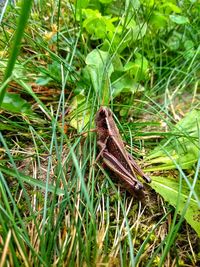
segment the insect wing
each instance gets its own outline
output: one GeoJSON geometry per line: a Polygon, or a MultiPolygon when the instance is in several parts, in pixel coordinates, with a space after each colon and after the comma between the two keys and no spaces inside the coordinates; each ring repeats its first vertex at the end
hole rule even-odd
{"type": "Polygon", "coordinates": [[[131,154],[128,154],[129,160],[136,173],[149,183],[151,182],[151,178],[147,175],[144,173],[143,172],[135,161],[132,157],[131,154]]]}
{"type": "Polygon", "coordinates": [[[131,175],[130,174],[116,158],[111,154],[107,152],[104,152],[103,155],[103,160],[106,165],[122,179],[125,183],[129,184],[132,188],[135,187],[139,189],[143,189],[143,185],[135,178],[131,175]]]}

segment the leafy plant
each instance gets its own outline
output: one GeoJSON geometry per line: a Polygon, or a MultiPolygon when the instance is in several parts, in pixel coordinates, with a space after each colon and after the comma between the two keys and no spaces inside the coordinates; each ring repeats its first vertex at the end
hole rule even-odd
{"type": "Polygon", "coordinates": [[[177,164],[183,169],[191,169],[197,161],[199,157],[199,136],[200,114],[200,110],[194,110],[186,114],[185,118],[184,118],[177,123],[173,130],[173,134],[169,140],[163,140],[150,154],[146,159],[151,164],[155,165],[155,167],[152,167],[151,170],[168,170],[177,168],[177,164]]]}
{"type": "Polygon", "coordinates": [[[200,185],[200,181],[189,179],[185,177],[186,181],[182,178],[179,178],[179,180],[169,176],[165,177],[153,176],[151,186],[155,191],[163,197],[165,201],[166,201],[176,209],[178,213],[182,215],[193,228],[197,233],[200,238],[200,189],[199,191],[200,185]],[[185,182],[188,181],[189,185],[185,182]]]}
{"type": "Polygon", "coordinates": [[[164,199],[177,209],[179,214],[184,214],[184,217],[200,236],[200,214],[199,210],[200,206],[200,190],[199,192],[200,184],[198,174],[200,154],[199,143],[199,136],[200,110],[193,110],[186,115],[182,120],[177,123],[174,129],[172,137],[168,140],[163,140],[159,146],[154,149],[146,159],[153,166],[148,169],[149,171],[170,170],[177,168],[180,172],[180,177],[179,179],[168,176],[162,177],[152,177],[153,181],[151,185],[156,191],[158,193],[162,195],[164,199]],[[183,173],[182,169],[188,170],[192,169],[197,162],[196,171],[193,180],[189,178],[183,173]]]}
{"type": "Polygon", "coordinates": [[[21,98],[19,94],[7,93],[6,93],[4,97],[3,103],[2,104],[2,108],[10,112],[15,113],[21,113],[33,115],[33,110],[32,112],[31,106],[27,101],[21,98]]]}
{"type": "Polygon", "coordinates": [[[115,28],[112,22],[116,20],[116,18],[112,18],[112,19],[106,16],[102,16],[100,12],[97,10],[87,9],[83,9],[83,16],[84,14],[86,18],[83,23],[83,26],[91,36],[92,41],[93,40],[98,39],[104,39],[108,33],[109,34],[110,32],[114,32],[115,28]]]}
{"type": "MultiPolygon", "coordinates": [[[[3,81],[4,82],[8,79],[9,79],[11,75],[14,68],[15,63],[20,49],[20,45],[23,35],[25,28],[29,15],[31,8],[32,1],[30,0],[26,1],[23,1],[23,2],[20,19],[19,20],[17,30],[15,34],[15,38],[13,44],[11,52],[6,69],[3,81]]],[[[1,88],[0,97],[0,107],[2,103],[5,95],[7,83],[3,88],[1,88]]]]}

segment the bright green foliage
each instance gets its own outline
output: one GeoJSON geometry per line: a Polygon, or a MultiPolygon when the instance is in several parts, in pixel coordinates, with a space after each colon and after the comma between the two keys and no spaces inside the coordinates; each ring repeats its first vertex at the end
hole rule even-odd
{"type": "MultiPolygon", "coordinates": [[[[196,164],[200,156],[199,144],[200,136],[199,128],[200,122],[200,110],[194,110],[187,114],[185,118],[178,122],[172,131],[171,138],[162,141],[160,145],[154,149],[146,159],[153,167],[147,169],[153,171],[164,170],[171,170],[176,168],[180,171],[184,169],[191,170],[196,164]]],[[[152,177],[153,181],[151,185],[164,199],[177,209],[178,213],[182,214],[188,222],[200,236],[200,214],[199,210],[200,206],[200,181],[196,178],[190,179],[183,174],[184,178],[183,182],[169,176],[161,177],[152,177]],[[193,195],[190,196],[191,191],[193,195]]],[[[197,172],[195,176],[198,177],[198,171],[199,167],[197,164],[196,170],[197,172]]]]}
{"type": "Polygon", "coordinates": [[[113,98],[114,98],[121,95],[119,94],[128,93],[134,95],[134,93],[139,92],[140,92],[144,91],[144,87],[136,82],[134,78],[130,76],[129,72],[124,72],[119,78],[114,81],[113,80],[112,87],[112,94],[113,98]]]}
{"type": "Polygon", "coordinates": [[[100,12],[98,10],[84,9],[83,12],[83,16],[84,14],[86,18],[83,23],[83,27],[86,28],[87,32],[90,34],[91,34],[91,39],[95,40],[96,39],[104,39],[109,32],[114,32],[115,28],[113,24],[113,21],[116,19],[111,19],[105,16],[102,16],[100,12]]]}
{"type": "Polygon", "coordinates": [[[186,117],[177,123],[173,130],[173,134],[171,138],[167,140],[163,140],[159,146],[154,149],[147,158],[148,162],[156,166],[151,168],[151,170],[168,170],[177,168],[177,164],[183,169],[191,169],[197,161],[200,155],[199,146],[200,134],[199,130],[200,120],[200,110],[194,110],[186,115],[186,117]]]}
{"type": "MultiPolygon", "coordinates": [[[[197,233],[200,238],[200,181],[197,181],[195,186],[193,190],[196,194],[196,196],[193,195],[189,197],[190,191],[188,186],[185,181],[182,181],[182,183],[176,179],[168,176],[168,177],[153,176],[151,185],[154,190],[161,195],[165,200],[166,201],[176,209],[178,213],[184,215],[184,217],[197,233]]],[[[190,178],[191,187],[193,181],[190,178]]]]}
{"type": "Polygon", "coordinates": [[[177,24],[184,24],[189,23],[189,19],[187,17],[178,15],[170,15],[169,17],[171,20],[172,21],[176,23],[177,24]]]}
{"type": "Polygon", "coordinates": [[[79,9],[87,7],[90,1],[91,0],[76,0],[76,8],[79,9]]]}
{"type": "Polygon", "coordinates": [[[150,19],[150,24],[153,25],[151,26],[157,30],[162,29],[163,29],[167,26],[168,20],[167,16],[166,16],[158,11],[154,11],[151,16],[150,19]]]}
{"type": "Polygon", "coordinates": [[[114,70],[112,63],[110,60],[110,56],[109,56],[108,52],[106,52],[99,50],[96,49],[89,53],[86,58],[86,65],[87,65],[86,69],[88,72],[93,85],[94,90],[97,92],[101,90],[101,89],[104,85],[104,81],[106,78],[107,76],[107,79],[110,78],[110,77],[114,70]]]}
{"type": "Polygon", "coordinates": [[[89,110],[86,110],[85,108],[85,104],[86,98],[83,92],[82,93],[80,92],[79,94],[74,97],[71,103],[71,109],[69,115],[68,113],[68,118],[70,122],[70,126],[71,126],[76,129],[77,129],[78,132],[84,131],[83,130],[88,123],[91,118],[89,110]]]}
{"type": "MultiPolygon", "coordinates": [[[[86,39],[91,46],[98,45],[99,51],[107,52],[113,64],[113,58],[117,59],[122,67],[119,72],[115,66],[112,75],[107,77],[109,80],[107,86],[110,86],[109,96],[99,93],[100,97],[100,102],[105,99],[115,97],[120,95],[122,101],[127,102],[126,97],[123,98],[123,93],[133,95],[138,92],[137,88],[144,89],[146,93],[149,89],[151,75],[157,75],[165,79],[166,72],[160,67],[165,65],[169,68],[173,68],[182,67],[181,71],[187,71],[187,67],[184,68],[185,59],[190,60],[197,52],[198,40],[191,37],[190,30],[192,21],[196,17],[191,14],[197,14],[199,7],[195,4],[191,4],[189,0],[185,5],[177,5],[176,1],[155,1],[135,1],[124,6],[123,4],[115,1],[104,1],[103,6],[101,1],[90,1],[83,5],[84,8],[79,5],[79,14],[82,19],[83,32],[86,39]],[[187,11],[190,7],[190,18],[187,11]],[[177,57],[177,61],[173,62],[175,57],[177,57]],[[146,86],[143,87],[144,82],[146,86]]],[[[92,83],[96,92],[98,87],[98,93],[103,87],[95,83],[93,78],[92,83]]]]}
{"type": "MultiPolygon", "coordinates": [[[[85,61],[86,65],[83,72],[82,81],[77,87],[78,92],[82,92],[83,95],[85,90],[81,90],[84,83],[89,85],[91,80],[93,88],[95,92],[99,97],[103,101],[104,105],[109,103],[109,100],[114,98],[124,93],[128,93],[133,95],[135,92],[144,90],[143,86],[137,82],[145,80],[148,75],[149,65],[147,59],[138,53],[136,55],[136,59],[132,62],[128,62],[124,67],[119,56],[112,57],[109,53],[101,50],[95,49],[90,52],[87,56],[85,61]]],[[[80,104],[79,102],[75,102],[80,104]]]]}
{"type": "MultiPolygon", "coordinates": [[[[26,24],[28,20],[31,9],[32,0],[26,0],[28,1],[23,1],[22,4],[21,14],[18,22],[18,26],[16,31],[15,34],[10,55],[7,66],[5,72],[3,81],[5,82],[12,74],[16,60],[20,50],[21,42],[25,28],[26,24]]],[[[2,102],[3,102],[6,91],[6,87],[3,87],[0,94],[0,107],[2,106],[2,102]]]]}
{"type": "MultiPolygon", "coordinates": [[[[114,70],[113,63],[112,65],[111,59],[108,53],[97,49],[95,49],[88,54],[85,61],[86,62],[86,66],[84,70],[84,78],[85,82],[89,85],[89,81],[91,80],[93,88],[96,94],[101,92],[102,94],[101,98],[104,100],[104,104],[109,102],[110,97],[109,84],[110,77],[114,70]]],[[[75,128],[79,131],[87,125],[89,121],[90,117],[90,112],[84,110],[84,107],[86,99],[85,95],[84,90],[81,91],[82,84],[81,83],[77,89],[79,94],[74,97],[71,104],[71,110],[69,115],[70,121],[70,125],[75,128]]]]}
{"type": "Polygon", "coordinates": [[[134,77],[136,81],[140,81],[145,80],[148,74],[148,70],[149,64],[148,66],[148,61],[145,57],[138,53],[134,56],[136,56],[136,58],[134,62],[129,62],[124,66],[124,70],[130,72],[130,75],[134,77]]]}
{"type": "Polygon", "coordinates": [[[40,85],[44,85],[48,84],[52,82],[55,82],[60,83],[61,81],[61,64],[59,62],[55,61],[51,62],[53,63],[47,65],[47,67],[40,67],[38,68],[40,72],[40,76],[36,81],[36,83],[40,85]]]}
{"type": "Polygon", "coordinates": [[[33,115],[33,111],[31,109],[31,105],[25,100],[21,98],[19,94],[7,93],[6,93],[4,97],[4,100],[2,104],[2,108],[12,113],[21,113],[33,115]]]}

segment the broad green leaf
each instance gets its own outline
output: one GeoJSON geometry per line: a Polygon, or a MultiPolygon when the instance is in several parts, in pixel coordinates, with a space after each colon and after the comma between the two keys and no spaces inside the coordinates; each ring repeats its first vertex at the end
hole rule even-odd
{"type": "Polygon", "coordinates": [[[178,130],[186,132],[188,134],[190,134],[195,137],[198,137],[198,127],[200,124],[200,110],[197,110],[195,109],[187,113],[185,117],[176,124],[178,130]]]}
{"type": "MultiPolygon", "coordinates": [[[[183,211],[185,207],[186,202],[187,202],[190,190],[189,190],[187,185],[185,181],[182,182],[181,192],[179,196],[179,182],[175,179],[171,177],[154,177],[153,175],[152,180],[151,187],[165,199],[165,201],[169,202],[169,204],[176,208],[180,215],[183,211]]],[[[188,207],[185,213],[184,217],[186,220],[197,233],[199,237],[200,235],[200,183],[198,180],[195,187],[195,191],[198,197],[198,199],[196,199],[192,196],[189,203],[188,207]]],[[[191,179],[190,182],[192,183],[191,179]]]]}
{"type": "Polygon", "coordinates": [[[164,9],[166,14],[169,14],[173,12],[177,13],[181,13],[181,11],[180,7],[177,6],[179,5],[176,5],[170,2],[171,1],[166,1],[166,3],[161,6],[162,8],[163,9],[164,9]]]}
{"type": "Polygon", "coordinates": [[[104,101],[104,105],[105,104],[107,103],[109,98],[110,98],[109,87],[108,83],[111,75],[114,70],[112,62],[110,62],[110,57],[108,52],[100,51],[102,50],[95,49],[87,55],[86,60],[87,67],[86,68],[89,74],[93,87],[95,91],[101,93],[101,96],[104,101]]]}
{"type": "Polygon", "coordinates": [[[130,75],[126,73],[125,75],[120,76],[117,80],[112,83],[112,97],[114,98],[124,92],[129,92],[133,94],[137,91],[142,91],[145,89],[142,86],[135,82],[135,78],[134,80],[130,75]]]}
{"type": "Polygon", "coordinates": [[[171,21],[177,24],[184,24],[189,23],[189,19],[186,17],[178,15],[171,15],[169,16],[171,20],[171,21]]]}
{"type": "Polygon", "coordinates": [[[88,5],[90,1],[91,0],[76,0],[76,8],[81,9],[82,8],[86,8],[88,5]]]}
{"type": "Polygon", "coordinates": [[[145,36],[147,29],[147,23],[140,23],[142,24],[137,25],[131,29],[132,41],[134,41],[139,40],[145,36]]]}
{"type": "Polygon", "coordinates": [[[168,46],[170,50],[175,51],[179,49],[180,45],[180,40],[178,36],[174,35],[173,35],[168,39],[167,43],[167,47],[168,46]]]}
{"type": "MultiPolygon", "coordinates": [[[[115,32],[108,34],[109,39],[112,44],[112,49],[117,49],[118,54],[121,54],[124,49],[128,46],[130,47],[131,46],[137,41],[143,38],[145,35],[147,31],[147,23],[142,23],[138,25],[136,25],[134,20],[132,18],[125,28],[129,30],[124,34],[124,32],[122,37],[122,32],[120,31],[124,28],[121,27],[118,27],[117,29],[117,33],[115,32]]],[[[106,42],[104,42],[104,46],[102,47],[106,48],[106,42]]]]}
{"type": "Polygon", "coordinates": [[[196,52],[194,42],[191,40],[186,40],[184,43],[184,47],[186,51],[183,53],[184,58],[188,60],[189,59],[190,59],[194,56],[196,52]]]}
{"type": "Polygon", "coordinates": [[[90,115],[91,115],[89,110],[85,110],[85,105],[86,99],[85,95],[81,92],[76,96],[74,97],[70,106],[70,112],[68,115],[68,116],[70,123],[69,123],[73,128],[77,129],[78,132],[82,131],[82,130],[88,123],[90,119],[90,115]]]}
{"type": "Polygon", "coordinates": [[[168,17],[165,15],[159,12],[155,11],[154,11],[150,18],[150,24],[156,29],[158,29],[165,28],[168,22],[168,17]]]}
{"type": "Polygon", "coordinates": [[[102,16],[99,10],[95,9],[97,10],[89,9],[83,9],[83,13],[86,18],[90,18],[101,17],[102,16]]]}
{"type": "Polygon", "coordinates": [[[155,5],[155,1],[157,0],[140,0],[142,4],[147,5],[149,7],[151,7],[155,5]]]}
{"type": "MultiPolygon", "coordinates": [[[[137,23],[136,25],[136,22],[132,16],[133,15],[128,15],[127,18],[123,17],[122,17],[120,21],[122,25],[125,25],[126,29],[131,29],[135,27],[136,27],[137,23]]],[[[121,34],[123,30],[123,27],[119,27],[118,29],[120,30],[117,32],[121,34]]]]}
{"type": "Polygon", "coordinates": [[[48,64],[47,68],[45,67],[38,67],[38,70],[40,70],[40,76],[37,80],[36,83],[41,84],[39,85],[44,85],[50,82],[55,80],[56,81],[60,82],[62,79],[61,75],[62,71],[61,70],[61,66],[59,62],[54,61],[50,64],[48,64]]]}
{"type": "Polygon", "coordinates": [[[121,72],[125,71],[124,70],[124,68],[119,55],[114,55],[116,56],[112,57],[112,64],[115,71],[116,73],[116,71],[121,72]]]}
{"type": "Polygon", "coordinates": [[[115,30],[113,23],[116,19],[117,18],[111,18],[104,16],[102,16],[100,12],[97,10],[87,9],[83,9],[83,14],[84,14],[86,18],[83,22],[83,26],[90,35],[91,33],[91,39],[104,39],[109,32],[114,32],[115,30]]]}
{"type": "Polygon", "coordinates": [[[135,77],[135,82],[137,82],[145,79],[146,77],[147,79],[148,69],[148,61],[145,57],[138,53],[136,54],[136,58],[134,62],[128,62],[124,67],[124,71],[129,71],[130,75],[135,77]]]}
{"type": "Polygon", "coordinates": [[[132,7],[137,10],[138,9],[139,9],[141,5],[140,0],[135,0],[131,2],[132,7]]]}
{"type": "Polygon", "coordinates": [[[187,40],[184,42],[184,46],[186,50],[189,50],[194,48],[194,42],[191,40],[187,40]]]}
{"type": "Polygon", "coordinates": [[[82,18],[83,9],[87,8],[88,4],[89,4],[90,0],[76,0],[75,6],[76,10],[75,15],[77,21],[80,21],[82,18]]]}
{"type": "Polygon", "coordinates": [[[22,98],[21,98],[19,94],[7,93],[6,93],[3,100],[2,107],[4,109],[10,112],[17,113],[23,113],[33,115],[33,110],[32,112],[31,106],[27,101],[22,98]]]}
{"type": "Polygon", "coordinates": [[[37,84],[41,86],[47,85],[48,83],[52,81],[52,78],[48,77],[39,77],[36,81],[37,84]]]}
{"type": "Polygon", "coordinates": [[[89,18],[84,21],[83,25],[86,29],[88,33],[92,35],[91,38],[91,39],[95,40],[96,39],[101,39],[105,38],[107,30],[106,25],[106,24],[103,18],[99,17],[101,18],[89,18]]]}
{"type": "Polygon", "coordinates": [[[200,151],[199,144],[199,136],[200,114],[200,110],[194,110],[185,115],[187,116],[177,123],[173,132],[173,136],[167,140],[163,140],[160,145],[153,150],[150,155],[146,158],[148,162],[154,166],[148,169],[151,170],[160,170],[175,169],[176,167],[175,162],[180,165],[181,169],[191,169],[198,159],[200,151]]]}

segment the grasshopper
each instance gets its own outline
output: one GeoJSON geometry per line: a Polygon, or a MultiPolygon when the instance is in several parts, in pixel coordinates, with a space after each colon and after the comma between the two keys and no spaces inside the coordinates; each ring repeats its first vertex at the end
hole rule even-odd
{"type": "Polygon", "coordinates": [[[139,198],[144,197],[144,187],[142,183],[138,180],[136,175],[140,176],[148,183],[152,182],[151,181],[150,177],[143,173],[143,172],[135,161],[132,157],[126,150],[118,129],[113,118],[112,111],[108,108],[102,106],[98,111],[96,115],[95,121],[97,133],[97,144],[100,151],[97,160],[101,156],[106,166],[113,172],[114,172],[117,177],[119,177],[123,184],[128,190],[139,198]]]}

